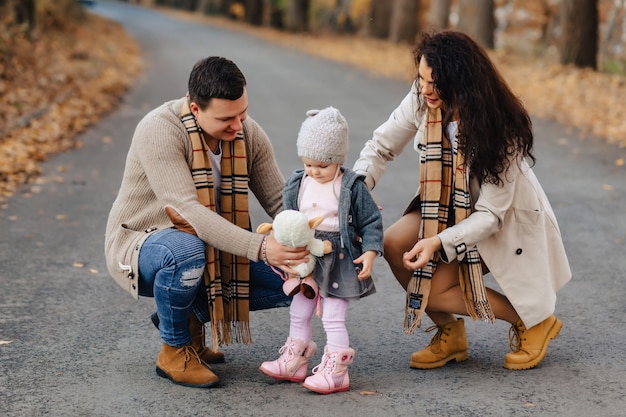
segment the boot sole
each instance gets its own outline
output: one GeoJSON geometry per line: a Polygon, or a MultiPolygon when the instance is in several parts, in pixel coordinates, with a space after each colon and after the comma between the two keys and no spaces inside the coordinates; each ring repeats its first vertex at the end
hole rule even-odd
{"type": "Polygon", "coordinates": [[[325,390],[305,384],[303,384],[303,387],[307,389],[316,393],[325,395],[340,392],[344,392],[349,390],[349,385],[347,386],[329,390],[325,390]]]}
{"type": "Polygon", "coordinates": [[[202,384],[192,384],[181,382],[175,380],[168,374],[157,366],[156,369],[156,373],[161,377],[168,379],[173,383],[177,385],[188,387],[199,388],[208,388],[216,386],[219,382],[219,380],[202,384]]]}
{"type": "Polygon", "coordinates": [[[540,353],[537,358],[529,362],[523,363],[522,364],[508,363],[505,360],[504,368],[512,370],[524,370],[533,368],[541,362],[545,356],[547,352],[548,347],[550,340],[556,339],[562,328],[562,322],[557,318],[555,322],[548,332],[548,337],[547,337],[540,353]]]}
{"type": "Polygon", "coordinates": [[[430,363],[426,363],[410,361],[410,367],[416,369],[432,369],[442,367],[454,359],[456,362],[460,362],[464,361],[468,359],[468,351],[464,352],[461,352],[450,356],[439,361],[430,363]]]}
{"type": "Polygon", "coordinates": [[[299,383],[303,382],[306,378],[306,376],[301,378],[297,377],[292,377],[284,375],[276,374],[270,372],[259,366],[259,370],[264,374],[276,380],[283,381],[295,382],[299,383]]]}

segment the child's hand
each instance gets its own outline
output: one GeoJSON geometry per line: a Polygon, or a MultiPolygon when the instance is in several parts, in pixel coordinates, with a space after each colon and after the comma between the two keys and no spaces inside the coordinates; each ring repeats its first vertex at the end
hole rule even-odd
{"type": "Polygon", "coordinates": [[[378,252],[369,250],[365,252],[359,257],[352,262],[355,264],[362,264],[359,274],[357,276],[359,280],[364,280],[370,277],[372,272],[374,260],[377,256],[378,252]]]}

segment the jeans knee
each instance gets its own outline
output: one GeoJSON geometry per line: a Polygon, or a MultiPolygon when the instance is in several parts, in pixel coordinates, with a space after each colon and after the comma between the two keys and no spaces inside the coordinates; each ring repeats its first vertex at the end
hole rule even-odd
{"type": "Polygon", "coordinates": [[[194,287],[198,285],[200,279],[203,275],[205,267],[204,265],[200,267],[193,267],[181,269],[180,277],[180,281],[181,287],[194,287]]]}

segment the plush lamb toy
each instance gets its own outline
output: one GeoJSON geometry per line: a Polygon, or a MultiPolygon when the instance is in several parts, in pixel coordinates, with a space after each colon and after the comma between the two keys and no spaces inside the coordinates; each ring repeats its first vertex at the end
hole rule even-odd
{"type": "Polygon", "coordinates": [[[315,229],[324,219],[320,216],[309,220],[305,214],[295,210],[284,210],[276,216],[272,224],[268,223],[262,223],[257,228],[257,233],[265,234],[272,230],[274,231],[274,238],[282,245],[292,247],[306,247],[309,251],[308,262],[290,267],[298,272],[299,276],[290,276],[283,285],[283,289],[286,295],[292,296],[301,291],[307,298],[312,299],[317,296],[317,286],[312,276],[313,271],[316,263],[316,257],[320,257],[332,251],[332,247],[330,241],[323,241],[314,237],[315,229]]]}

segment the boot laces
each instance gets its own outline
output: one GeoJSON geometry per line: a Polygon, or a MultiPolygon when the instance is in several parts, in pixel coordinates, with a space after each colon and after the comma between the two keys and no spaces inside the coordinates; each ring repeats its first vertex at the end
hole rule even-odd
{"type": "Polygon", "coordinates": [[[285,360],[288,361],[292,359],[295,355],[295,354],[292,343],[287,343],[279,349],[279,353],[281,358],[285,357],[285,360]]]}
{"type": "Polygon", "coordinates": [[[336,366],[336,355],[324,353],[321,363],[316,366],[312,369],[312,374],[316,374],[320,372],[331,373],[335,370],[336,366]]]}
{"type": "Polygon", "coordinates": [[[521,348],[522,340],[526,340],[523,336],[524,331],[523,328],[516,323],[513,323],[509,330],[509,339],[510,347],[513,352],[518,352],[521,348]]]}
{"type": "Polygon", "coordinates": [[[448,342],[440,337],[445,333],[446,337],[450,334],[446,332],[445,326],[440,326],[434,325],[428,328],[427,328],[425,332],[431,332],[437,329],[437,332],[431,340],[428,347],[431,347],[431,351],[435,353],[439,353],[441,349],[441,342],[448,342]]]}
{"type": "Polygon", "coordinates": [[[181,350],[184,350],[185,359],[185,363],[189,362],[195,358],[200,364],[204,364],[203,363],[195,349],[190,345],[186,345],[181,348],[181,350]]]}

